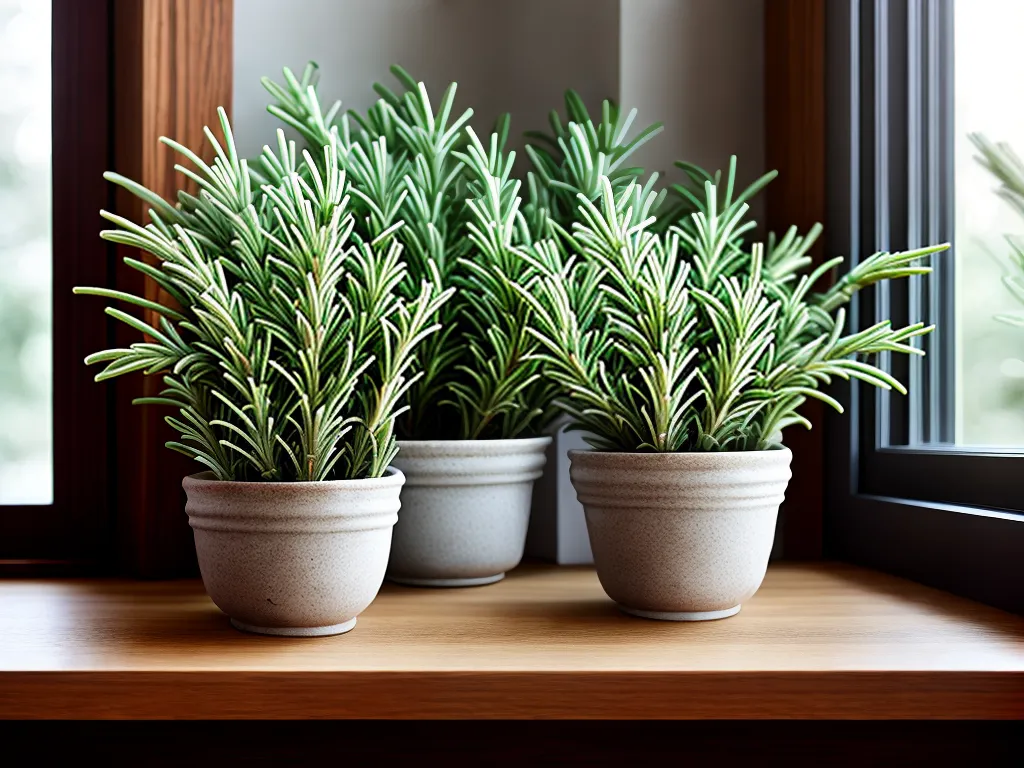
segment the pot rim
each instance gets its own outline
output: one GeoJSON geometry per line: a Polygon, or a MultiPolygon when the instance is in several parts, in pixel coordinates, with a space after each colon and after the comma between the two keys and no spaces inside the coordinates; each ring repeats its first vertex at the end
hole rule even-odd
{"type": "Polygon", "coordinates": [[[405,483],[405,475],[397,468],[390,466],[385,469],[384,475],[374,478],[365,478],[319,481],[277,481],[263,482],[218,480],[210,470],[188,475],[182,480],[182,486],[186,490],[203,486],[230,486],[243,491],[253,491],[258,489],[277,488],[320,490],[327,489],[366,489],[400,487],[405,483]]]}
{"type": "Polygon", "coordinates": [[[792,458],[792,452],[787,446],[777,445],[767,449],[750,451],[678,452],[604,451],[593,449],[569,449],[568,454],[569,459],[589,457],[601,462],[601,457],[606,457],[610,460],[654,464],[694,462],[699,461],[714,464],[745,463],[769,457],[774,460],[784,460],[788,463],[792,458]],[[631,459],[625,457],[636,457],[631,459]]]}
{"type": "Polygon", "coordinates": [[[545,447],[551,443],[553,438],[549,434],[544,436],[525,438],[475,439],[431,440],[398,440],[399,456],[404,445],[429,450],[439,450],[456,448],[471,454],[478,452],[490,453],[494,448],[517,449],[522,448],[545,447]]]}

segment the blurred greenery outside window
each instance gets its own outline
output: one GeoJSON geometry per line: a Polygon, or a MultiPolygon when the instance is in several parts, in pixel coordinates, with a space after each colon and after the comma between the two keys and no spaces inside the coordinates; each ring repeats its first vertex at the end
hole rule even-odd
{"type": "Polygon", "coordinates": [[[0,504],[51,504],[53,497],[52,441],[51,285],[52,265],[51,240],[51,3],[47,0],[0,0],[0,145],[0,504]]]}
{"type": "Polygon", "coordinates": [[[1024,100],[1020,99],[1019,85],[1024,79],[1024,61],[1019,48],[1024,26],[1024,3],[1017,0],[974,0],[954,3],[955,214],[957,371],[957,395],[956,444],[1008,448],[1024,446],[1024,314],[1024,293],[1014,288],[1017,280],[1024,280],[1024,261],[1016,247],[1024,242],[1024,166],[1014,151],[1024,152],[1024,100]],[[978,142],[986,142],[994,152],[984,152],[978,142]],[[1022,317],[1019,325],[1014,323],[1014,315],[1022,317]]]}

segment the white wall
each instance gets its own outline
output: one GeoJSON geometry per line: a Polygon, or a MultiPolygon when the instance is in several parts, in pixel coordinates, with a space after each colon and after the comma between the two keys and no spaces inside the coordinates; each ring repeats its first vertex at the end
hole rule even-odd
{"type": "Polygon", "coordinates": [[[325,102],[340,98],[346,106],[363,110],[376,100],[371,85],[376,79],[393,86],[388,67],[397,62],[424,81],[438,97],[449,81],[459,81],[458,107],[474,107],[476,128],[487,130],[501,111],[511,111],[515,137],[528,129],[545,128],[548,110],[561,106],[564,89],[574,87],[594,109],[605,96],[615,98],[626,109],[638,107],[637,127],[662,120],[666,130],[639,152],[639,162],[652,170],[667,171],[676,159],[686,159],[712,169],[725,168],[730,154],[738,154],[742,179],[750,182],[764,171],[763,47],[763,0],[364,0],[235,0],[235,39],[234,120],[240,148],[247,157],[258,154],[263,144],[272,140],[277,123],[265,110],[268,97],[258,82],[263,74],[279,80],[283,65],[299,72],[310,58],[322,66],[321,93],[325,102]]]}
{"type": "Polygon", "coordinates": [[[564,89],[574,87],[592,105],[618,93],[619,0],[519,0],[510,3],[487,0],[287,0],[235,0],[235,37],[234,120],[241,152],[252,157],[272,138],[278,122],[265,112],[267,96],[259,81],[263,74],[279,81],[285,64],[299,73],[310,58],[321,66],[321,98],[326,102],[341,98],[346,107],[364,110],[377,99],[371,87],[374,80],[396,87],[387,68],[397,62],[425,83],[438,100],[449,82],[459,82],[457,108],[474,107],[474,127],[487,132],[502,111],[513,113],[512,132],[518,147],[523,130],[546,128],[548,111],[561,106],[564,89]]]}
{"type": "MultiPolygon", "coordinates": [[[[764,0],[621,0],[620,82],[622,106],[639,108],[638,122],[646,125],[659,121],[665,123],[664,133],[638,151],[636,163],[652,171],[667,172],[670,180],[677,181],[682,173],[671,166],[677,159],[693,162],[712,171],[727,168],[730,155],[737,154],[739,181],[749,183],[765,172],[763,67],[764,61],[764,0]]],[[[765,206],[760,198],[752,206],[752,215],[759,221],[765,206]]]]}

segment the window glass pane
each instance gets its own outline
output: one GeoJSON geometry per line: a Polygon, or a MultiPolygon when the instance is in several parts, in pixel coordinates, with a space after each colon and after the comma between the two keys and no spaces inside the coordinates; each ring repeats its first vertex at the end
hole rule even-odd
{"type": "Polygon", "coordinates": [[[1021,42],[1024,37],[1024,3],[1019,0],[975,0],[954,3],[955,97],[956,314],[958,362],[956,443],[974,446],[1024,446],[1024,165],[1017,155],[1024,159],[1024,99],[1019,88],[1024,81],[1024,58],[1021,54],[1021,42]],[[970,135],[979,134],[996,146],[995,156],[980,149],[970,135]],[[996,168],[985,168],[977,159],[987,154],[994,159],[996,168]],[[1020,326],[1013,325],[1012,313],[1018,313],[1020,326]],[[999,176],[1004,174],[1010,186],[1004,186],[999,176]]]}
{"type": "Polygon", "coordinates": [[[51,139],[50,4],[47,0],[0,0],[0,135],[0,504],[52,503],[51,310],[51,139]]]}

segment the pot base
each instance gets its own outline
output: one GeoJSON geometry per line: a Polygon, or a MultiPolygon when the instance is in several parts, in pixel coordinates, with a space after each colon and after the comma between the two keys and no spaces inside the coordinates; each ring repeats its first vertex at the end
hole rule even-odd
{"type": "Polygon", "coordinates": [[[444,588],[451,588],[480,586],[495,583],[505,578],[505,572],[490,576],[470,578],[438,579],[427,578],[423,579],[387,576],[388,580],[402,585],[409,586],[444,588]]]}
{"type": "Polygon", "coordinates": [[[632,608],[621,605],[617,605],[621,610],[628,614],[644,618],[668,621],[704,621],[722,619],[736,615],[740,610],[740,604],[724,610],[697,612],[672,612],[652,611],[632,608]]]}
{"type": "Polygon", "coordinates": [[[259,627],[240,622],[232,618],[230,622],[236,629],[250,633],[275,636],[304,637],[316,637],[338,635],[348,632],[356,626],[357,618],[337,624],[317,627],[259,627]]]}

